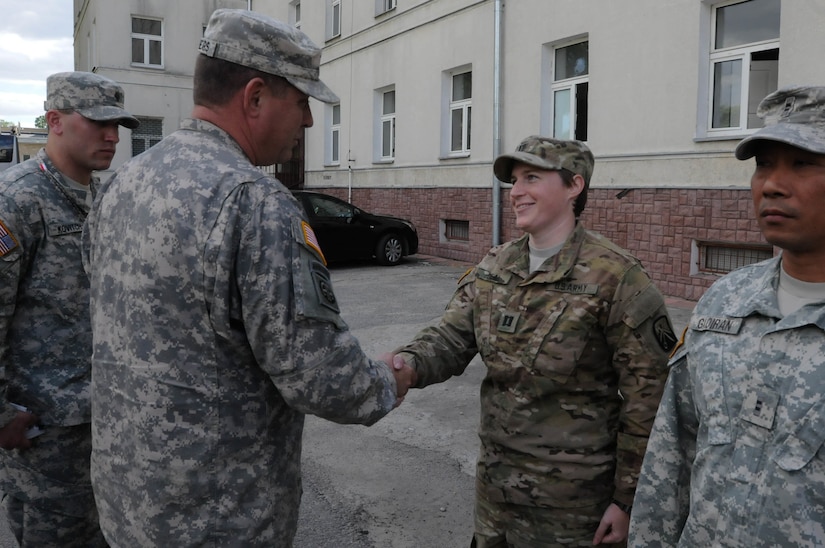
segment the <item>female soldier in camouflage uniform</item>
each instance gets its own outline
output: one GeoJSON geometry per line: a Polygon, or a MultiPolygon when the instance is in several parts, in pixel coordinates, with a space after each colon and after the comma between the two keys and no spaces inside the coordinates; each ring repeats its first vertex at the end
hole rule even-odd
{"type": "Polygon", "coordinates": [[[601,543],[624,543],[637,477],[666,376],[667,353],[676,342],[662,296],[636,259],[606,239],[585,229],[577,219],[584,207],[594,159],[584,143],[535,137],[525,139],[514,153],[499,157],[493,167],[498,179],[514,184],[509,195],[518,226],[528,234],[494,249],[462,279],[439,324],[422,330],[411,343],[399,350],[400,356],[417,370],[419,388],[461,374],[475,354],[479,352],[488,370],[481,389],[481,450],[478,465],[474,547],[506,547],[590,546],[601,543]]]}

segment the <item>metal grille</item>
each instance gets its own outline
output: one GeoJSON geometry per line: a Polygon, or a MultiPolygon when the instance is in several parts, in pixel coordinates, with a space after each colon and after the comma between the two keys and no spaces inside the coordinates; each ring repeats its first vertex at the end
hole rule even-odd
{"type": "Polygon", "coordinates": [[[453,241],[469,241],[469,221],[455,220],[445,220],[445,239],[453,241]]]}
{"type": "Polygon", "coordinates": [[[136,129],[132,131],[132,157],[136,156],[147,150],[152,146],[160,142],[162,138],[162,126],[163,118],[136,117],[140,122],[140,126],[136,129]]]}
{"type": "Polygon", "coordinates": [[[700,261],[699,270],[703,272],[716,273],[727,273],[741,267],[771,258],[774,250],[768,245],[747,245],[704,243],[700,242],[700,261]]]}

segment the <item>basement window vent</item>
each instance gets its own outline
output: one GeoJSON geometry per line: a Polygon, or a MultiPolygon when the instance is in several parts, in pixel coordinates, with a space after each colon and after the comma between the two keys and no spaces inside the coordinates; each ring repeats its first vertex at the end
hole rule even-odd
{"type": "Polygon", "coordinates": [[[446,241],[469,242],[469,221],[459,220],[444,220],[444,237],[446,241]]]}
{"type": "Polygon", "coordinates": [[[772,246],[765,244],[742,244],[719,242],[701,242],[697,242],[699,254],[698,272],[702,273],[725,274],[741,267],[768,259],[774,255],[772,246]]]}

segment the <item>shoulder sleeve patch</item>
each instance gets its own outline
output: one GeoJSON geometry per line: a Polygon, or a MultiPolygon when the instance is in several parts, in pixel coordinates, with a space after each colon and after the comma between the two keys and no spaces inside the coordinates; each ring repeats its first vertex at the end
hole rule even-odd
{"type": "Polygon", "coordinates": [[[674,348],[678,341],[674,332],[670,321],[668,315],[662,315],[654,320],[653,325],[654,333],[663,351],[667,352],[671,352],[674,348]]]}
{"type": "Polygon", "coordinates": [[[328,264],[318,242],[317,237],[308,222],[302,220],[300,223],[300,235],[301,243],[316,252],[322,260],[325,266],[328,264]]]}
{"type": "Polygon", "coordinates": [[[16,239],[3,222],[0,220],[0,257],[4,256],[18,247],[18,243],[16,239]]]}
{"type": "Polygon", "coordinates": [[[340,311],[336,298],[333,291],[331,281],[328,276],[327,273],[319,271],[313,271],[312,276],[318,302],[323,306],[338,314],[340,311]]]}

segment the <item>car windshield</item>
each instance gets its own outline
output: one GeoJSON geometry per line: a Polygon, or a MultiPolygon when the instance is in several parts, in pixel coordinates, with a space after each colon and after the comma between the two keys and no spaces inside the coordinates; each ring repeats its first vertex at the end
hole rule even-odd
{"type": "Polygon", "coordinates": [[[14,142],[14,135],[9,135],[4,134],[0,136],[0,162],[8,163],[13,160],[14,142]]]}
{"type": "Polygon", "coordinates": [[[313,209],[314,214],[318,216],[329,217],[352,217],[352,208],[349,204],[343,203],[320,196],[312,195],[307,196],[313,209]]]}

